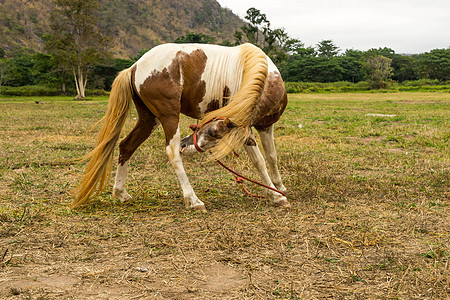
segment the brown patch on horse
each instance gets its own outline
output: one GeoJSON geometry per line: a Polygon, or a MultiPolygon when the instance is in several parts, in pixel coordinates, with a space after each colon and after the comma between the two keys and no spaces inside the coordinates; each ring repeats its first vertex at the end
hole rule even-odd
{"type": "MultiPolygon", "coordinates": [[[[174,72],[173,63],[169,68],[165,68],[160,71],[156,71],[156,70],[151,73],[140,87],[140,95],[144,102],[149,102],[153,104],[163,101],[171,100],[176,99],[179,103],[179,97],[181,90],[181,85],[173,79],[180,76],[177,72],[174,72]]],[[[165,109],[161,110],[165,112],[165,109]]]]}
{"type": "Polygon", "coordinates": [[[160,71],[153,71],[140,87],[140,98],[147,108],[160,120],[166,134],[166,143],[167,145],[175,134],[178,127],[178,121],[180,109],[180,104],[181,86],[179,82],[180,75],[177,66],[178,62],[174,59],[170,66],[160,71]]]}
{"type": "Polygon", "coordinates": [[[220,108],[220,105],[219,100],[212,100],[208,103],[205,113],[207,113],[213,111],[220,108]]]}
{"type": "Polygon", "coordinates": [[[230,88],[229,90],[228,86],[225,86],[223,91],[222,106],[226,106],[230,101],[231,93],[230,88]]]}
{"type": "Polygon", "coordinates": [[[257,146],[257,144],[255,140],[251,137],[250,137],[245,141],[245,145],[250,146],[257,146]]]}
{"type": "Polygon", "coordinates": [[[197,49],[189,54],[180,51],[176,54],[181,67],[183,83],[181,99],[181,112],[186,115],[193,118],[199,118],[202,116],[199,105],[204,99],[206,91],[206,82],[201,78],[206,66],[207,58],[206,54],[201,49],[197,49]]]}
{"type": "Polygon", "coordinates": [[[199,104],[203,99],[206,91],[206,82],[200,79],[205,69],[207,57],[202,50],[198,49],[189,54],[182,51],[178,52],[170,65],[166,68],[160,71],[153,71],[140,87],[140,95],[142,100],[152,113],[160,120],[165,132],[166,140],[166,146],[175,134],[178,127],[179,116],[180,112],[188,116],[198,119],[201,115],[199,104]],[[182,78],[183,85],[180,84],[182,78]]]}
{"type": "Polygon", "coordinates": [[[222,102],[222,106],[219,100],[214,99],[209,102],[205,111],[205,114],[218,109],[221,107],[225,106],[230,102],[230,98],[231,94],[230,90],[226,85],[223,91],[222,102]]]}
{"type": "Polygon", "coordinates": [[[254,111],[252,117],[252,124],[258,129],[263,129],[268,127],[277,122],[282,114],[287,104],[287,95],[282,78],[278,73],[273,72],[268,75],[267,79],[260,101],[254,111]]]}
{"type": "MultiPolygon", "coordinates": [[[[118,163],[122,166],[126,162],[140,145],[148,138],[152,131],[155,127],[157,123],[155,116],[144,103],[139,97],[135,89],[133,87],[133,93],[132,97],[138,114],[138,120],[134,128],[121,142],[119,147],[120,149],[120,153],[118,163]]],[[[131,75],[132,82],[134,82],[135,76],[136,66],[134,66],[132,70],[131,75]]]]}

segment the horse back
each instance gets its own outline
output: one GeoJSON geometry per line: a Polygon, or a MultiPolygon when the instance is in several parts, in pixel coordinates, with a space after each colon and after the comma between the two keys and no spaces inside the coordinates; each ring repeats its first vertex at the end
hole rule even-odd
{"type": "Polygon", "coordinates": [[[226,105],[229,97],[239,90],[241,77],[240,73],[239,50],[235,47],[226,47],[213,45],[191,44],[165,44],[153,48],[137,61],[133,67],[134,87],[137,93],[144,102],[153,102],[148,105],[151,110],[156,107],[162,107],[175,99],[179,106],[175,108],[172,104],[170,109],[177,109],[182,113],[193,118],[199,119],[206,113],[226,105]],[[157,102],[155,106],[151,104],[157,102]]]}

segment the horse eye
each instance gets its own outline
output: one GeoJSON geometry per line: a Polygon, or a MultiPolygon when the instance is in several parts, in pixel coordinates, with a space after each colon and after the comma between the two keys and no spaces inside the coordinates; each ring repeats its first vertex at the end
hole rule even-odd
{"type": "Polygon", "coordinates": [[[208,129],[207,134],[208,135],[213,138],[216,139],[220,138],[220,136],[218,134],[217,130],[214,130],[213,128],[209,128],[211,129],[208,129]]]}

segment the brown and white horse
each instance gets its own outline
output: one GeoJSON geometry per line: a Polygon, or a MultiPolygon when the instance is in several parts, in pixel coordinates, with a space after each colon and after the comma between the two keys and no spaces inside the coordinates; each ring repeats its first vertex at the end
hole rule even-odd
{"type": "MultiPolygon", "coordinates": [[[[113,84],[106,114],[99,122],[103,121],[95,149],[85,157],[89,161],[82,180],[76,190],[72,208],[85,204],[94,193],[104,191],[111,174],[114,148],[133,101],[137,109],[138,119],[134,128],[120,144],[120,153],[112,196],[122,202],[131,199],[125,188],[125,183],[129,159],[136,150],[161,123],[166,139],[166,152],[181,185],[186,207],[196,209],[205,210],[204,203],[199,200],[190,184],[182,164],[181,154],[190,154],[196,151],[196,147],[209,154],[211,159],[218,159],[242,146],[246,149],[264,184],[285,191],[277,166],[277,156],[274,145],[273,124],[279,119],[287,104],[287,95],[279,71],[270,59],[258,48],[250,44],[246,44],[235,47],[195,44],[164,44],[151,49],[131,67],[119,73],[113,84]],[[185,138],[180,147],[179,113],[200,120],[199,128],[195,133],[196,142],[194,146],[192,136],[185,138]],[[252,126],[258,131],[269,167],[268,172],[262,155],[253,139],[252,126]]],[[[268,190],[268,196],[278,206],[288,207],[289,203],[284,195],[268,190]]]]}

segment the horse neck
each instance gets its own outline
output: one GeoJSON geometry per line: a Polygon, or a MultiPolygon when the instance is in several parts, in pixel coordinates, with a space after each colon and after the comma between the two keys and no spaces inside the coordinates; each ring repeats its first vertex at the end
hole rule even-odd
{"type": "MultiPolygon", "coordinates": [[[[248,126],[249,124],[253,109],[255,108],[261,94],[267,75],[268,68],[267,65],[267,56],[258,48],[249,44],[245,44],[235,48],[238,50],[238,59],[234,58],[233,68],[229,68],[227,75],[218,72],[218,76],[222,76],[225,78],[234,78],[235,81],[233,87],[236,93],[232,93],[231,103],[226,106],[221,108],[206,115],[203,120],[222,117],[228,118],[239,127],[248,126]]],[[[215,84],[215,78],[212,74],[211,79],[213,84],[215,84]]]]}
{"type": "Polygon", "coordinates": [[[224,90],[227,89],[230,95],[236,94],[239,90],[241,86],[242,76],[242,65],[240,61],[240,54],[238,48],[229,48],[229,51],[219,51],[208,57],[207,67],[203,76],[206,80],[206,85],[205,104],[212,100],[221,99],[220,107],[222,107],[226,101],[222,99],[224,95],[224,90]]]}

